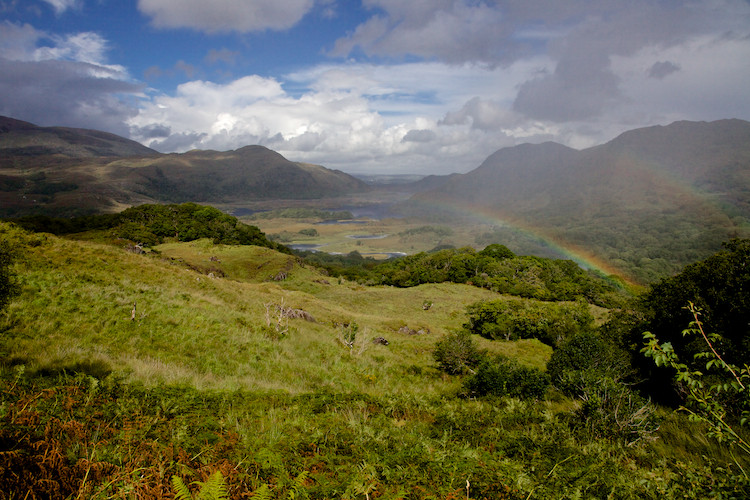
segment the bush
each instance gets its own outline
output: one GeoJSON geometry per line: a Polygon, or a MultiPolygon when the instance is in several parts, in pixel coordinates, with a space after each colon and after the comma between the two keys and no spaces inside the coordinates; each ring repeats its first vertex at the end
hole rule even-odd
{"type": "Polygon", "coordinates": [[[547,372],[551,378],[552,384],[566,394],[573,397],[581,397],[586,388],[595,385],[600,380],[607,377],[619,382],[628,376],[630,371],[626,354],[620,353],[593,332],[583,332],[573,337],[554,350],[547,365],[547,372]]]}
{"type": "Polygon", "coordinates": [[[690,301],[701,310],[703,320],[712,326],[712,331],[720,337],[714,343],[727,362],[740,365],[750,358],[750,239],[736,239],[723,244],[724,249],[702,261],[690,265],[677,275],[663,280],[653,285],[645,295],[643,302],[648,322],[643,329],[634,331],[635,342],[640,343],[643,330],[651,332],[663,342],[668,342],[683,354],[684,361],[693,369],[701,365],[692,359],[695,354],[708,351],[707,347],[698,337],[681,335],[685,325],[694,319],[685,306],[690,301]]]}
{"type": "Polygon", "coordinates": [[[543,397],[550,383],[549,375],[537,369],[521,366],[506,358],[498,357],[493,360],[486,360],[479,364],[475,374],[465,381],[464,386],[470,396],[506,396],[524,399],[539,399],[543,397]]]}
{"type": "Polygon", "coordinates": [[[554,386],[566,394],[582,401],[582,405],[574,414],[573,426],[584,429],[587,436],[621,440],[628,445],[633,445],[647,438],[659,428],[653,405],[623,383],[631,371],[628,363],[627,354],[621,353],[594,332],[584,332],[571,338],[554,351],[547,365],[547,370],[554,386]]]}
{"type": "Polygon", "coordinates": [[[451,374],[461,374],[472,371],[484,358],[484,353],[479,350],[468,332],[462,331],[448,335],[436,343],[433,355],[441,371],[451,374]]]}
{"type": "Polygon", "coordinates": [[[576,427],[580,427],[582,421],[586,436],[590,438],[604,438],[622,440],[626,445],[631,446],[648,438],[659,429],[659,420],[656,415],[656,408],[649,400],[645,399],[623,384],[609,377],[590,380],[586,386],[582,387],[580,397],[583,401],[580,409],[575,412],[576,422],[576,427]]]}
{"type": "Polygon", "coordinates": [[[467,308],[469,319],[464,326],[469,332],[494,340],[498,339],[513,340],[528,338],[534,338],[554,347],[562,341],[590,328],[593,320],[586,303],[564,304],[511,300],[495,300],[497,301],[475,303],[467,308]]]}

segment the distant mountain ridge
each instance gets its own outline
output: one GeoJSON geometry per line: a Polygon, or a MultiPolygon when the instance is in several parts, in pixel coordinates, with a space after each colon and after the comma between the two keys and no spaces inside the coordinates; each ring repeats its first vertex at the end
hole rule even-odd
{"type": "Polygon", "coordinates": [[[0,116],[0,157],[17,156],[63,155],[73,158],[114,157],[125,157],[159,155],[158,152],[139,143],[110,133],[95,130],[61,127],[39,127],[33,124],[7,117],[0,116]]]}
{"type": "Polygon", "coordinates": [[[490,211],[513,226],[530,228],[563,246],[569,245],[588,250],[642,281],[648,281],[716,251],[723,240],[750,233],[750,122],[734,119],[712,122],[677,122],[667,126],[648,127],[627,132],[605,144],[579,151],[555,143],[527,144],[498,150],[473,171],[446,179],[435,188],[415,195],[412,200],[412,207],[435,200],[470,211],[480,210],[490,211]]]}
{"type": "Polygon", "coordinates": [[[345,173],[306,163],[291,162],[278,153],[262,146],[248,146],[232,151],[192,151],[181,154],[161,154],[136,142],[108,133],[92,130],[56,127],[41,127],[12,118],[0,117],[0,215],[10,216],[38,213],[54,215],[70,215],[79,213],[117,210],[141,203],[180,203],[189,201],[207,203],[245,203],[259,200],[280,199],[311,199],[338,196],[370,190],[367,184],[345,173]]]}

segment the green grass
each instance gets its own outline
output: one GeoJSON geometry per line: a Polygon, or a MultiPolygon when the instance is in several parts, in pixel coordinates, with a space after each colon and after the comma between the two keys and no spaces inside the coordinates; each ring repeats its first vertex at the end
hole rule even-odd
{"type": "MultiPolygon", "coordinates": [[[[275,498],[288,498],[293,493],[311,498],[461,498],[480,498],[702,498],[715,489],[732,490],[714,473],[730,459],[711,442],[689,441],[679,431],[685,417],[671,416],[659,440],[636,447],[587,435],[573,416],[578,403],[553,392],[543,402],[508,399],[469,400],[457,398],[462,379],[439,372],[432,357],[434,343],[466,322],[466,305],[498,296],[476,287],[446,283],[409,288],[369,287],[325,276],[291,257],[262,248],[217,246],[205,241],[162,245],[149,255],[134,255],[117,246],[24,233],[0,224],[0,236],[16,245],[19,256],[14,266],[22,291],[0,317],[0,444],[0,492],[0,498],[23,498],[29,493],[56,498],[172,498],[171,475],[181,476],[186,484],[207,479],[217,470],[225,477],[231,498],[244,498],[266,486],[275,498]],[[266,323],[266,305],[282,305],[308,312],[316,322],[290,318],[288,334],[280,336],[266,323]],[[358,323],[359,340],[351,351],[339,342],[340,323],[358,323]],[[419,335],[398,333],[402,327],[430,332],[419,335]],[[390,340],[387,346],[371,344],[376,335],[390,340]],[[269,281],[283,270],[286,279],[269,281]],[[428,311],[421,308],[425,300],[434,303],[428,311]]],[[[535,340],[500,342],[476,338],[478,346],[542,369],[552,350],[535,340]]]]}
{"type": "MultiPolygon", "coordinates": [[[[177,382],[208,388],[227,387],[255,390],[279,390],[297,393],[322,389],[376,393],[385,393],[421,383],[427,373],[429,384],[419,389],[434,393],[448,385],[433,367],[431,348],[439,336],[462,326],[465,306],[492,294],[472,287],[443,284],[407,289],[365,287],[357,284],[330,279],[286,256],[263,248],[215,246],[206,241],[159,246],[160,255],[134,255],[115,247],[48,237],[43,244],[25,249],[16,269],[23,289],[20,297],[9,306],[1,328],[9,330],[14,342],[6,344],[6,356],[39,371],[59,370],[92,359],[114,371],[126,373],[129,379],[146,383],[177,382]],[[289,319],[290,333],[278,341],[267,336],[264,304],[281,304],[310,313],[316,322],[289,319]],[[365,343],[363,352],[351,354],[337,339],[340,324],[357,322],[366,340],[381,335],[389,340],[389,347],[365,343]],[[397,333],[402,326],[430,332],[424,335],[411,336],[397,333]],[[266,281],[284,269],[288,277],[282,281],[266,281]],[[222,278],[208,278],[210,270],[221,269],[222,278]],[[435,304],[429,312],[421,309],[426,298],[435,304]],[[136,303],[135,319],[131,321],[131,310],[136,303]]],[[[549,353],[545,346],[537,345],[529,359],[540,366],[549,353]]]]}

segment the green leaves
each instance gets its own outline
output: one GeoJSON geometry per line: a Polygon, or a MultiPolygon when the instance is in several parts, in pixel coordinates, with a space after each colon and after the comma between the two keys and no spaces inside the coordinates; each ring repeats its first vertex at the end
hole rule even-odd
{"type": "Polygon", "coordinates": [[[172,485],[175,492],[175,500],[229,500],[228,490],[223,476],[220,471],[216,471],[208,480],[204,482],[196,481],[192,483],[199,486],[199,490],[195,497],[190,493],[189,489],[182,479],[177,476],[172,476],[172,485]]]}
{"type": "Polygon", "coordinates": [[[739,449],[746,455],[750,455],[750,445],[735,431],[730,414],[739,409],[728,407],[728,401],[737,401],[741,404],[739,424],[744,426],[750,416],[750,393],[748,387],[750,380],[750,370],[746,364],[742,370],[726,362],[716,350],[713,341],[718,337],[706,333],[700,320],[701,309],[690,301],[686,308],[693,317],[689,327],[682,332],[685,337],[700,337],[710,350],[698,353],[693,357],[697,360],[709,360],[705,363],[706,373],[699,370],[692,370],[682,361],[670,342],[660,343],[654,334],[645,331],[642,338],[647,342],[641,351],[644,355],[653,359],[656,365],[670,367],[675,371],[674,380],[687,389],[687,404],[680,409],[689,412],[691,420],[699,421],[708,424],[707,435],[716,439],[720,442],[726,442],[739,449]],[[709,378],[707,374],[711,370],[724,378],[709,378]],[[731,399],[719,398],[721,393],[731,395],[731,399]]]}
{"type": "Polygon", "coordinates": [[[528,338],[535,338],[548,345],[555,346],[580,332],[588,330],[594,320],[589,312],[587,304],[580,302],[575,305],[502,299],[493,301],[477,303],[467,307],[468,321],[464,326],[469,332],[494,340],[498,339],[513,340],[528,338]]]}

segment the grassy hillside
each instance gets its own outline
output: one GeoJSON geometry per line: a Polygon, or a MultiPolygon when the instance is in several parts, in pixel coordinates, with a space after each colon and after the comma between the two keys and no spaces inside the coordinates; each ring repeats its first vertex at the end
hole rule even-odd
{"type": "MultiPolygon", "coordinates": [[[[2,223],[0,237],[14,248],[20,293],[0,316],[1,343],[0,498],[173,498],[172,476],[203,482],[219,470],[231,498],[665,498],[704,497],[714,489],[731,490],[714,468],[731,462],[728,454],[689,430],[693,424],[664,410],[658,434],[632,445],[581,420],[581,403],[553,390],[540,401],[511,398],[460,398],[464,377],[439,371],[432,354],[435,345],[466,322],[467,305],[504,297],[476,287],[445,283],[406,288],[368,287],[328,277],[292,257],[264,247],[217,245],[206,239],[183,243],[162,243],[143,255],[127,252],[125,247],[28,233],[2,223]],[[351,349],[339,340],[356,323],[358,330],[351,349]],[[371,343],[372,337],[385,337],[389,345],[371,343]]],[[[476,336],[477,347],[513,358],[523,366],[543,369],[553,350],[537,340],[493,341],[476,336]]],[[[601,319],[605,310],[591,309],[601,319]]]]}
{"type": "MultiPolygon", "coordinates": [[[[405,356],[424,370],[431,362],[428,350],[436,338],[461,324],[465,306],[491,294],[468,286],[435,285],[406,290],[364,287],[353,283],[331,281],[288,256],[262,247],[215,246],[206,239],[186,244],[167,244],[155,247],[162,255],[136,255],[112,246],[33,235],[32,246],[24,249],[19,271],[23,288],[22,297],[9,307],[5,320],[16,336],[8,355],[34,369],[54,369],[89,362],[128,374],[134,380],[185,382],[198,386],[307,391],[328,386],[337,391],[347,390],[388,391],[394,389],[382,383],[368,385],[366,376],[386,368],[403,372],[404,367],[391,366],[391,358],[405,356]],[[355,363],[338,343],[339,324],[355,322],[372,337],[383,336],[392,341],[387,350],[369,345],[355,363]],[[308,312],[316,321],[290,320],[290,341],[278,342],[268,338],[264,304],[283,305],[308,312]],[[408,336],[396,334],[402,326],[430,331],[430,335],[408,336]],[[432,311],[422,311],[422,302],[428,299],[436,304],[432,311]],[[136,304],[136,319],[131,321],[132,304],[136,304]],[[286,279],[273,281],[282,272],[286,279]]],[[[407,374],[386,379],[397,385],[411,383],[407,374]]],[[[539,344],[536,363],[542,366],[547,348],[539,344]]]]}

